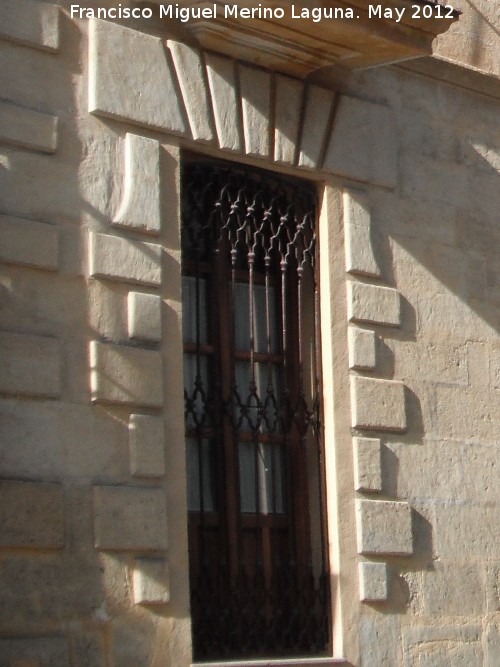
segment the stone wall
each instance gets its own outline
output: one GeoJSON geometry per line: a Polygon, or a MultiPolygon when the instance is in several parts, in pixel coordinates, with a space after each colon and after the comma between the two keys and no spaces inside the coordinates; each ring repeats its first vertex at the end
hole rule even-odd
{"type": "Polygon", "coordinates": [[[190,47],[158,25],[71,21],[66,8],[33,0],[3,0],[1,113],[0,492],[0,661],[10,665],[114,667],[187,667],[190,663],[182,382],[179,216],[179,160],[183,149],[314,179],[323,202],[320,218],[322,339],[329,524],[335,596],[335,655],[358,667],[478,665],[494,667],[500,663],[499,522],[500,503],[496,449],[500,376],[500,261],[497,222],[500,200],[499,100],[397,68],[386,68],[314,85],[231,61],[190,47]]]}

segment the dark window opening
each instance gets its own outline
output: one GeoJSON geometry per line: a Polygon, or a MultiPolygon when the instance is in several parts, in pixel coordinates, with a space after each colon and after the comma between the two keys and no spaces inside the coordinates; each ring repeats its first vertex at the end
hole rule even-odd
{"type": "Polygon", "coordinates": [[[319,318],[316,273],[316,199],[314,190],[299,181],[287,180],[265,172],[222,163],[186,161],[182,182],[182,237],[185,412],[188,490],[191,605],[194,660],[321,654],[330,646],[330,595],[326,545],[324,477],[320,417],[319,318]]]}

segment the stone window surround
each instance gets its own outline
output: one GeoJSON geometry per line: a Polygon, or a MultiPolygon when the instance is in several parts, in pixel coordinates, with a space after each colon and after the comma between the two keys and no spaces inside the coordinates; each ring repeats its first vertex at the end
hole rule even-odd
{"type": "MultiPolygon", "coordinates": [[[[392,327],[401,325],[398,291],[381,285],[381,273],[371,244],[370,187],[392,188],[395,184],[395,138],[392,132],[392,111],[385,106],[352,98],[337,97],[334,92],[203,52],[178,42],[167,41],[167,50],[160,39],[110,23],[93,20],[90,27],[89,112],[126,124],[123,200],[112,222],[112,234],[91,234],[89,274],[97,280],[119,280],[156,289],[165,278],[156,257],[163,250],[154,237],[160,234],[160,151],[186,149],[221,159],[230,159],[314,180],[322,188],[323,201],[319,225],[322,246],[335,261],[321,264],[320,271],[325,405],[334,405],[334,410],[325,410],[325,442],[335,442],[326,452],[328,500],[327,511],[330,536],[332,575],[342,571],[343,586],[334,587],[334,655],[356,656],[359,606],[351,592],[357,588],[362,602],[383,602],[388,596],[388,568],[379,560],[385,556],[407,556],[412,554],[411,508],[404,501],[376,499],[381,489],[380,439],[362,437],[377,432],[406,430],[405,389],[401,382],[378,379],[368,374],[376,369],[373,331],[364,327],[392,327]],[[120,76],[120,62],[114,57],[115,45],[126,40],[133,64],[136,51],[142,69],[126,79],[120,76]],[[369,131],[378,137],[363,154],[353,155],[351,139],[369,131]],[[133,87],[139,88],[145,63],[159,97],[146,84],[139,106],[133,87]],[[333,474],[336,459],[344,461],[339,474],[333,474]],[[345,236],[345,267],[341,261],[342,240],[345,236]],[[145,129],[154,138],[144,137],[133,126],[145,129]],[[386,414],[380,414],[380,404],[392,406],[386,414]],[[147,242],[137,241],[137,232],[145,234],[147,242]],[[397,535],[386,528],[394,523],[397,535]],[[332,373],[335,349],[335,383],[332,373]],[[127,230],[136,234],[128,240],[127,230]],[[339,525],[339,512],[345,520],[339,525]]],[[[162,408],[161,391],[151,393],[150,386],[138,387],[135,378],[119,393],[104,381],[115,373],[114,346],[93,341],[90,360],[93,401],[162,408]]],[[[240,661],[217,664],[261,667],[274,665],[343,664],[342,657],[304,660],[240,661]]],[[[152,350],[135,350],[131,365],[149,365],[156,384],[161,361],[152,350]]],[[[170,176],[173,188],[178,178],[178,165],[170,176]]],[[[209,667],[214,663],[196,663],[209,667]]]]}

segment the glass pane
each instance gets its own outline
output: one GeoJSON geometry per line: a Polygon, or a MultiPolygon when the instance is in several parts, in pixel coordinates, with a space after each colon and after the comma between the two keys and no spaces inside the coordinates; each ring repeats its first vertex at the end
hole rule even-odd
{"type": "Polygon", "coordinates": [[[197,357],[193,354],[184,354],[184,386],[186,394],[185,402],[186,424],[186,428],[193,428],[197,426],[208,426],[210,414],[207,408],[208,374],[208,358],[204,356],[199,356],[199,377],[197,374],[197,357]]]}
{"type": "Polygon", "coordinates": [[[215,511],[215,498],[213,478],[213,450],[212,443],[207,439],[202,439],[198,441],[194,438],[186,438],[187,471],[188,501],[188,509],[191,511],[215,511]]]}
{"type": "Polygon", "coordinates": [[[256,513],[256,477],[255,444],[251,442],[239,442],[239,467],[240,489],[240,505],[242,513],[256,513]]]}
{"type": "MultiPolygon", "coordinates": [[[[196,286],[197,278],[190,276],[182,276],[182,285],[183,319],[182,323],[183,329],[183,338],[184,342],[196,343],[196,325],[197,321],[196,298],[196,286]]],[[[208,342],[207,333],[207,310],[206,306],[207,302],[206,296],[207,290],[207,280],[203,278],[198,278],[199,300],[199,314],[198,312],[200,344],[205,344],[208,342]]]]}
{"type": "MultiPolygon", "coordinates": [[[[247,351],[251,349],[250,338],[250,301],[249,297],[250,287],[248,283],[236,282],[235,287],[235,346],[237,350],[247,351]]],[[[266,289],[264,285],[253,285],[254,351],[264,353],[268,353],[267,338],[266,301],[266,289]]],[[[276,322],[276,312],[275,289],[271,285],[269,291],[269,309],[270,353],[276,353],[277,349],[276,322]]]]}
{"type": "Polygon", "coordinates": [[[282,448],[276,444],[267,444],[247,442],[239,442],[240,510],[244,513],[256,513],[257,504],[261,513],[265,514],[276,513],[284,513],[283,470],[283,457],[282,448]],[[255,481],[258,480],[258,489],[255,481]]]}
{"type": "Polygon", "coordinates": [[[275,444],[265,444],[261,446],[263,451],[263,473],[261,479],[261,484],[262,492],[260,496],[261,500],[261,512],[265,514],[272,513],[284,513],[283,472],[283,461],[282,448],[275,444]]]}

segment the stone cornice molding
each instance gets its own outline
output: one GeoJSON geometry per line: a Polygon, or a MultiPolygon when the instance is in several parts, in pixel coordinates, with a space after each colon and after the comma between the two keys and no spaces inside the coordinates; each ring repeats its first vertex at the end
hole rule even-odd
{"type": "MultiPolygon", "coordinates": [[[[257,3],[246,0],[201,2],[197,0],[178,0],[173,18],[179,18],[177,8],[181,8],[185,28],[198,40],[202,48],[243,60],[287,74],[303,77],[320,68],[339,64],[350,69],[357,69],[406,60],[431,54],[433,38],[447,30],[459,16],[458,12],[424,0],[383,0],[378,3],[370,3],[366,0],[331,0],[317,2],[313,0],[278,0],[257,3]]],[[[159,0],[154,0],[160,6],[165,7],[159,0]]]]}

